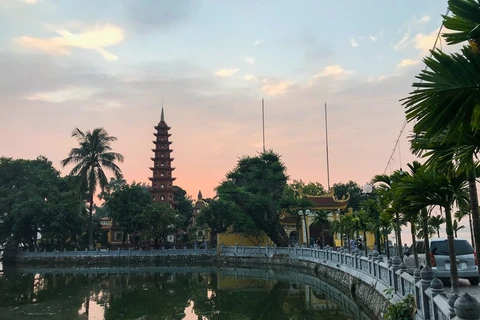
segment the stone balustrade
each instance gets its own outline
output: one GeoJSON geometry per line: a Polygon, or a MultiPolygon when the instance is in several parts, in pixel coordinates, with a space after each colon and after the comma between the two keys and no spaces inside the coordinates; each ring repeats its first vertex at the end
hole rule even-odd
{"type": "Polygon", "coordinates": [[[49,252],[43,251],[24,251],[15,254],[18,261],[28,262],[40,259],[52,259],[56,261],[61,257],[70,258],[81,257],[92,258],[127,257],[131,260],[137,257],[159,257],[184,256],[188,257],[207,256],[249,258],[273,258],[309,262],[329,268],[337,269],[370,284],[393,303],[402,299],[409,295],[414,296],[416,304],[415,319],[428,320],[432,319],[437,320],[480,320],[480,304],[474,297],[467,293],[460,295],[455,293],[450,296],[446,295],[442,282],[438,279],[434,278],[432,270],[428,267],[415,271],[413,275],[407,274],[407,267],[398,256],[386,260],[375,250],[363,257],[358,249],[350,254],[346,248],[341,248],[335,251],[331,248],[324,249],[301,247],[266,247],[228,246],[221,245],[216,249],[198,249],[148,250],[58,251],[49,252]]]}
{"type": "Polygon", "coordinates": [[[357,248],[352,254],[346,248],[341,248],[336,251],[328,247],[323,250],[316,248],[294,247],[282,248],[270,247],[220,246],[219,255],[232,255],[240,257],[251,257],[260,255],[270,257],[277,255],[284,255],[291,259],[303,260],[321,264],[334,268],[338,268],[355,276],[360,277],[376,286],[377,290],[382,290],[385,295],[389,297],[392,303],[399,301],[409,295],[415,296],[416,305],[415,319],[427,320],[443,320],[447,319],[456,320],[480,320],[480,304],[474,297],[467,293],[461,295],[453,294],[450,298],[445,294],[443,282],[433,276],[433,271],[428,267],[415,271],[413,276],[407,273],[407,267],[398,256],[390,258],[386,263],[376,250],[369,253],[367,257],[361,255],[357,248]]]}

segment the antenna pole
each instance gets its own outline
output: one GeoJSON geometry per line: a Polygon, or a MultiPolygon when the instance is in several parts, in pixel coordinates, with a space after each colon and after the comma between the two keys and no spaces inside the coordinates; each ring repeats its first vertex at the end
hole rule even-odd
{"type": "Polygon", "coordinates": [[[265,119],[264,104],[264,100],[262,97],[262,127],[263,143],[263,152],[265,152],[265,119]]]}
{"type": "Polygon", "coordinates": [[[327,172],[327,176],[328,190],[330,190],[330,181],[329,162],[329,157],[328,138],[328,130],[327,111],[327,105],[325,102],[325,121],[326,139],[326,156],[327,172]]]}

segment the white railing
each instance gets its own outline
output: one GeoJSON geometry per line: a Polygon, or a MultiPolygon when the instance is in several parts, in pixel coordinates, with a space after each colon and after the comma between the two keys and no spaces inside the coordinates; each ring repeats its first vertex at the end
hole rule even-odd
{"type": "Polygon", "coordinates": [[[323,250],[316,248],[296,247],[280,248],[267,246],[263,247],[228,246],[220,245],[218,253],[222,256],[253,257],[265,257],[269,258],[282,255],[289,259],[308,261],[325,265],[329,267],[345,270],[345,266],[349,273],[355,276],[364,278],[368,276],[370,282],[385,296],[393,303],[410,295],[414,296],[416,303],[416,309],[415,319],[429,320],[431,319],[438,320],[453,319],[457,320],[470,319],[478,320],[480,313],[479,305],[475,298],[467,293],[461,296],[455,295],[447,297],[444,291],[443,283],[438,279],[433,279],[433,271],[427,266],[421,271],[417,269],[413,276],[407,273],[407,267],[399,257],[391,258],[386,263],[375,249],[366,257],[361,255],[358,249],[353,253],[349,253],[347,249],[341,249],[335,252],[330,248],[323,250]]]}

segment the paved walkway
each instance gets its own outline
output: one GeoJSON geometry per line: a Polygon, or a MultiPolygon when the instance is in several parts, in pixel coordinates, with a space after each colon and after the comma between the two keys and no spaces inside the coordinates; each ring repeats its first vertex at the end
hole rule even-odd
{"type": "MultiPolygon", "coordinates": [[[[480,285],[472,286],[469,282],[468,280],[463,279],[459,279],[459,290],[461,295],[465,292],[467,292],[473,296],[479,301],[480,301],[480,285]]],[[[445,283],[445,291],[449,296],[452,292],[450,284],[450,283],[445,283]]]]}

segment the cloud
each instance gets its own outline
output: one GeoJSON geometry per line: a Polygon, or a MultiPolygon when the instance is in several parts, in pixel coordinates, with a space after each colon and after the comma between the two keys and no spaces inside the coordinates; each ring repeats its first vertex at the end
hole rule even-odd
{"type": "Polygon", "coordinates": [[[25,3],[31,4],[35,4],[41,1],[42,0],[24,0],[25,3]]]}
{"type": "Polygon", "coordinates": [[[33,94],[26,97],[25,96],[25,100],[34,101],[50,101],[50,97],[48,94],[42,93],[35,93],[33,94]]]}
{"type": "Polygon", "coordinates": [[[405,33],[399,42],[397,42],[394,46],[394,50],[398,51],[404,49],[407,45],[408,47],[408,41],[410,37],[409,33],[405,33]]]}
{"type": "Polygon", "coordinates": [[[259,80],[253,75],[249,74],[245,75],[243,77],[244,80],[251,81],[255,81],[259,80]]]}
{"type": "Polygon", "coordinates": [[[324,68],[324,69],[321,73],[315,74],[312,78],[312,79],[325,78],[323,77],[336,78],[342,78],[345,76],[350,75],[354,73],[354,71],[350,71],[343,69],[343,67],[339,65],[332,65],[324,68]]]}
{"type": "MultiPolygon", "coordinates": [[[[422,54],[428,54],[429,50],[431,50],[433,47],[437,38],[438,33],[439,29],[435,30],[429,34],[424,34],[420,33],[415,36],[413,40],[414,45],[416,49],[418,49],[421,53],[422,54]]],[[[437,44],[438,47],[441,44],[442,40],[440,37],[437,44]]]]}
{"type": "Polygon", "coordinates": [[[420,24],[428,23],[430,21],[430,17],[426,15],[424,16],[423,16],[416,22],[420,24]]]}
{"type": "Polygon", "coordinates": [[[375,42],[376,41],[378,37],[377,37],[370,35],[369,37],[372,42],[375,42]]]}
{"type": "Polygon", "coordinates": [[[259,45],[264,41],[260,40],[255,40],[253,44],[255,46],[259,45]]]}
{"type": "Polygon", "coordinates": [[[17,38],[14,41],[21,46],[28,49],[36,49],[52,55],[67,55],[71,54],[71,48],[81,48],[95,51],[101,54],[105,60],[112,61],[118,60],[118,57],[104,49],[106,47],[113,46],[123,41],[124,37],[124,31],[119,27],[114,25],[106,24],[107,25],[91,27],[84,31],[77,33],[73,33],[65,29],[58,29],[54,31],[60,36],[49,38],[37,38],[25,36],[17,38]]]}
{"type": "Polygon", "coordinates": [[[421,61],[409,59],[404,59],[399,63],[398,62],[397,67],[401,68],[415,65],[419,63],[421,61]]]}
{"type": "Polygon", "coordinates": [[[255,59],[251,57],[248,57],[244,59],[244,61],[250,64],[251,64],[255,63],[255,59]]]}
{"type": "Polygon", "coordinates": [[[273,96],[284,94],[285,94],[290,86],[291,86],[291,82],[286,81],[283,81],[274,83],[270,84],[267,84],[261,87],[262,92],[268,95],[273,96]]]}
{"type": "Polygon", "coordinates": [[[218,70],[215,74],[215,76],[220,77],[231,77],[241,69],[237,68],[235,69],[222,69],[218,70]]]}
{"type": "Polygon", "coordinates": [[[358,45],[356,41],[352,38],[351,37],[350,42],[352,47],[358,47],[358,45]]]}
{"type": "Polygon", "coordinates": [[[133,1],[127,0],[122,0],[125,12],[134,30],[141,32],[151,32],[164,30],[175,26],[187,20],[197,6],[197,1],[191,0],[137,0],[133,1]]]}

